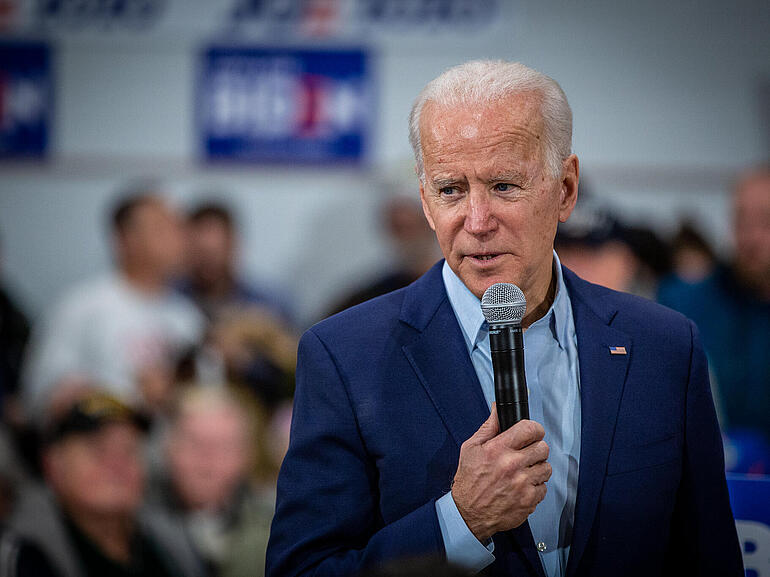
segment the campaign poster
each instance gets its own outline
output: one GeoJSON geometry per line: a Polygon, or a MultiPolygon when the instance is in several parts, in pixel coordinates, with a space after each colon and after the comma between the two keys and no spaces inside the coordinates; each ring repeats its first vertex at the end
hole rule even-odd
{"type": "Polygon", "coordinates": [[[44,158],[48,147],[52,104],[51,59],[48,44],[38,42],[0,41],[0,159],[44,158]]]}
{"type": "Polygon", "coordinates": [[[747,577],[770,577],[770,476],[728,474],[727,479],[733,513],[735,517],[737,530],[743,553],[744,565],[747,577]]]}
{"type": "Polygon", "coordinates": [[[369,54],[363,49],[306,49],[214,46],[203,51],[196,93],[197,127],[202,155],[205,160],[263,163],[361,164],[367,160],[374,114],[372,73],[369,54]]]}

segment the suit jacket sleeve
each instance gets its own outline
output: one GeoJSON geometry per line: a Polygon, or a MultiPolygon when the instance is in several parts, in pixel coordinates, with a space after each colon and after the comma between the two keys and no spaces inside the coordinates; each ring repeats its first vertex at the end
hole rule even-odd
{"type": "Polygon", "coordinates": [[[673,520],[668,563],[671,575],[691,575],[701,577],[740,577],[744,575],[740,548],[729,500],[724,470],[723,448],[710,388],[707,362],[696,327],[690,320],[692,343],[689,380],[686,396],[685,449],[682,480],[673,520]]]}
{"type": "Polygon", "coordinates": [[[266,574],[271,577],[284,577],[304,575],[344,577],[357,574],[362,568],[395,558],[419,555],[444,553],[434,500],[428,502],[391,524],[384,525],[379,510],[377,462],[367,451],[345,379],[326,344],[310,329],[301,339],[299,347],[295,397],[290,446],[279,476],[276,513],[273,521],[267,555],[266,574]]]}

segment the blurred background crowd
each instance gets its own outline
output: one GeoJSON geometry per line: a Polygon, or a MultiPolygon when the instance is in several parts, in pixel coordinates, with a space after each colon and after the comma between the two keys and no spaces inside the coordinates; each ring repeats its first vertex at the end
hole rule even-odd
{"type": "Polygon", "coordinates": [[[412,282],[442,256],[422,214],[406,133],[408,108],[423,84],[451,65],[479,56],[519,60],[552,76],[564,87],[575,114],[574,150],[581,159],[580,197],[575,213],[558,231],[556,249],[563,263],[585,279],[659,301],[694,319],[706,348],[730,472],[770,476],[770,163],[770,4],[755,1],[688,3],[651,2],[622,7],[596,0],[567,8],[556,2],[494,2],[365,0],[57,2],[0,0],[0,568],[15,565],[19,575],[255,576],[262,573],[278,468],[288,444],[297,340],[304,329],[326,316],[412,282]]]}

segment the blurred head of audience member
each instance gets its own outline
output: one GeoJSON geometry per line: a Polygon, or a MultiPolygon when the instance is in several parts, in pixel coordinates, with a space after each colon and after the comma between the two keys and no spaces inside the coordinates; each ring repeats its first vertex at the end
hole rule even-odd
{"type": "Polygon", "coordinates": [[[386,201],[382,209],[383,226],[388,235],[389,240],[394,250],[397,262],[396,269],[416,279],[427,271],[441,256],[440,250],[436,241],[435,236],[424,217],[419,199],[412,195],[407,196],[397,196],[386,201]]]}
{"type": "Polygon", "coordinates": [[[716,255],[708,242],[700,232],[695,224],[689,221],[685,221],[681,225],[671,241],[672,272],[685,282],[696,283],[708,277],[713,271],[717,261],[716,255]]]}
{"type": "Polygon", "coordinates": [[[733,215],[734,253],[730,263],[717,265],[712,273],[698,282],[687,282],[684,278],[672,277],[661,284],[658,296],[659,302],[681,312],[696,323],[709,360],[717,410],[725,436],[726,464],[730,471],[742,473],[767,473],[770,468],[770,365],[767,361],[767,352],[770,348],[770,228],[770,166],[766,165],[744,171],[738,179],[732,193],[733,215]]]}
{"type": "Polygon", "coordinates": [[[238,490],[248,483],[254,452],[254,432],[253,417],[236,397],[225,389],[217,387],[194,386],[182,392],[173,410],[167,446],[168,470],[173,489],[183,508],[189,510],[221,511],[227,508],[235,498],[238,490]]]}
{"type": "Polygon", "coordinates": [[[562,263],[583,279],[617,290],[648,297],[654,295],[658,278],[668,269],[668,255],[666,247],[651,230],[624,225],[604,207],[599,205],[597,198],[581,191],[581,197],[568,221],[559,225],[555,242],[555,248],[562,263]]]}
{"type": "Polygon", "coordinates": [[[735,243],[734,264],[735,273],[740,281],[763,301],[770,302],[770,164],[745,172],[736,185],[733,197],[733,211],[734,221],[733,226],[735,243]]]}
{"type": "Polygon", "coordinates": [[[150,191],[138,191],[122,198],[114,208],[111,221],[116,263],[129,282],[137,288],[149,292],[165,291],[170,280],[182,270],[184,252],[184,239],[180,218],[174,209],[159,196],[150,191]]]}
{"type": "MultiPolygon", "coordinates": [[[[123,403],[103,393],[92,392],[86,394],[61,415],[54,418],[46,434],[46,445],[43,456],[45,478],[70,520],[93,540],[100,540],[104,534],[100,531],[102,525],[114,522],[122,529],[117,537],[128,537],[133,518],[141,502],[144,483],[144,469],[141,455],[143,436],[148,426],[148,421],[123,403]]],[[[122,545],[130,544],[127,539],[122,545]]]]}
{"type": "Polygon", "coordinates": [[[425,219],[419,198],[412,194],[392,196],[382,204],[380,217],[383,229],[393,252],[393,264],[390,269],[367,285],[356,289],[353,293],[344,297],[330,309],[330,314],[335,313],[410,284],[422,275],[442,257],[435,235],[425,219]]]}
{"type": "Polygon", "coordinates": [[[214,316],[216,312],[213,308],[230,301],[237,292],[236,259],[237,243],[235,225],[231,212],[223,205],[216,203],[207,203],[199,206],[189,213],[187,221],[187,261],[190,291],[194,294],[196,300],[209,317],[214,316]]]}
{"type": "Polygon", "coordinates": [[[167,468],[164,478],[159,479],[152,496],[153,504],[182,529],[190,547],[203,564],[219,575],[261,575],[274,504],[254,489],[251,477],[256,449],[256,420],[253,400],[222,387],[196,385],[181,392],[173,410],[167,437],[167,468]]]}
{"type": "Polygon", "coordinates": [[[52,498],[27,499],[19,508],[12,527],[41,547],[63,575],[126,575],[133,574],[171,576],[180,574],[167,545],[145,529],[138,519],[143,496],[145,473],[142,457],[144,438],[148,425],[146,417],[110,395],[95,390],[85,394],[62,412],[52,416],[45,433],[43,455],[44,477],[52,498]]]}
{"type": "Polygon", "coordinates": [[[187,224],[187,257],[188,277],[182,288],[192,297],[209,318],[217,318],[221,309],[247,305],[259,306],[285,322],[291,321],[292,315],[284,299],[275,292],[253,283],[247,283],[237,272],[238,243],[238,233],[237,224],[231,210],[223,203],[211,201],[202,203],[188,213],[187,224]]]}

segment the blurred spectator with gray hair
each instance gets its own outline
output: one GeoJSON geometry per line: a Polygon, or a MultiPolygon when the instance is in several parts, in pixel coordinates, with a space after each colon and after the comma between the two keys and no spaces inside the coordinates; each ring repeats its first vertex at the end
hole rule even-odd
{"type": "Polygon", "coordinates": [[[744,171],[739,177],[732,192],[734,252],[731,263],[717,267],[713,273],[702,281],[693,283],[680,279],[673,279],[661,286],[658,301],[681,312],[695,321],[701,333],[708,356],[721,411],[722,427],[733,438],[750,435],[752,444],[760,444],[765,448],[753,451],[756,456],[740,467],[753,472],[770,473],[770,363],[767,358],[770,347],[770,164],[744,171]]]}
{"type": "Polygon", "coordinates": [[[384,202],[381,208],[381,225],[386,234],[393,253],[393,264],[391,269],[365,286],[358,287],[353,293],[345,297],[333,306],[330,313],[334,313],[408,285],[421,276],[442,257],[436,238],[425,219],[420,201],[412,195],[400,195],[393,196],[384,202]]]}
{"type": "Polygon", "coordinates": [[[295,361],[296,341],[293,328],[293,315],[286,298],[281,298],[278,293],[244,280],[237,271],[238,243],[238,229],[232,213],[223,203],[207,202],[199,205],[190,212],[187,219],[187,276],[180,284],[181,291],[196,303],[209,321],[205,351],[198,359],[194,377],[201,381],[224,381],[241,384],[252,389],[262,402],[270,407],[291,395],[295,361]]]}
{"type": "Polygon", "coordinates": [[[150,425],[147,417],[114,397],[97,390],[83,391],[69,406],[52,415],[44,431],[43,467],[46,486],[27,485],[21,493],[8,524],[16,533],[42,550],[63,577],[95,577],[140,575],[150,577],[196,577],[200,576],[175,545],[176,537],[142,508],[145,474],[142,456],[145,433],[150,425]]]}
{"type": "Polygon", "coordinates": [[[189,557],[194,558],[202,571],[222,577],[253,577],[263,574],[267,541],[274,508],[273,492],[262,493],[257,490],[251,477],[257,448],[255,441],[258,436],[256,429],[255,406],[247,390],[240,395],[225,387],[197,385],[181,391],[171,415],[165,446],[166,452],[165,467],[153,485],[149,501],[164,524],[183,536],[189,557]]]}
{"type": "Polygon", "coordinates": [[[39,421],[43,420],[45,412],[52,404],[67,404],[73,394],[87,382],[97,382],[125,400],[142,403],[154,410],[162,407],[169,397],[177,360],[184,352],[198,343],[202,336],[203,320],[196,308],[186,299],[169,288],[169,283],[183,264],[183,239],[179,216],[172,206],[160,197],[154,187],[140,187],[121,198],[114,208],[111,218],[111,232],[116,269],[84,283],[69,292],[36,330],[23,385],[23,395],[28,415],[39,421]]]}

